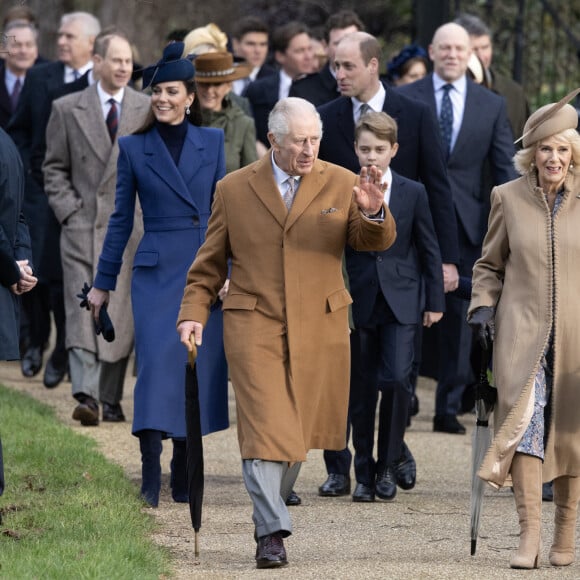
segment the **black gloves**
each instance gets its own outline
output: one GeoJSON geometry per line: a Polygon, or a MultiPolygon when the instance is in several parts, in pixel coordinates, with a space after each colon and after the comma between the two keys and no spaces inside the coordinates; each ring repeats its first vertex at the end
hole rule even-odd
{"type": "Polygon", "coordinates": [[[495,337],[495,325],[494,320],[495,312],[495,308],[484,306],[475,309],[471,314],[467,321],[480,345],[483,350],[490,350],[495,337]]]}
{"type": "MultiPolygon", "coordinates": [[[[112,342],[115,338],[115,334],[114,327],[107,311],[107,305],[103,304],[99,313],[99,321],[93,320],[96,334],[98,335],[102,333],[103,338],[108,342],[112,342]]],[[[80,294],[76,295],[81,300],[80,307],[90,310],[87,297],[91,287],[85,282],[80,294]]]]}

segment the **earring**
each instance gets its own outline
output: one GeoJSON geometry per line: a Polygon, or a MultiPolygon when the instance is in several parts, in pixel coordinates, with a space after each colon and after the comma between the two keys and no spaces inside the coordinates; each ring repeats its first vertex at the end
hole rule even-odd
{"type": "Polygon", "coordinates": [[[189,116],[191,111],[190,110],[190,106],[188,105],[187,104],[186,109],[185,111],[187,116],[189,116]]]}
{"type": "Polygon", "coordinates": [[[569,169],[573,169],[574,167],[574,163],[571,161],[569,165],[569,169]]]}

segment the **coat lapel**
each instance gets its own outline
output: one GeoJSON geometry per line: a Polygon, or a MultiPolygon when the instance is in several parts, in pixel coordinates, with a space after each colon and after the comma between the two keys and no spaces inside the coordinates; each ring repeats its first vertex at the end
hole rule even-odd
{"type": "MultiPolygon", "coordinates": [[[[283,229],[288,215],[288,214],[274,178],[271,162],[271,148],[255,166],[253,175],[249,178],[248,183],[262,203],[277,221],[283,229]]],[[[297,193],[296,198],[299,198],[297,193]]]]}
{"type": "MultiPolygon", "coordinates": [[[[193,207],[197,208],[191,196],[181,172],[175,164],[166,146],[156,128],[154,128],[145,134],[144,151],[147,166],[177,194],[193,207]]],[[[191,175],[200,167],[199,152],[192,148],[192,144],[189,138],[189,132],[192,128],[188,128],[188,132],[183,147],[180,160],[180,167],[184,167],[189,161],[195,169],[191,175]]],[[[185,170],[187,175],[190,175],[189,171],[185,170]]]]}
{"type": "Polygon", "coordinates": [[[81,132],[85,135],[86,139],[94,153],[103,164],[106,164],[110,155],[112,147],[102,110],[101,104],[98,96],[96,84],[83,91],[80,95],[76,105],[72,110],[72,114],[76,120],[81,132]]]}
{"type": "Polygon", "coordinates": [[[481,126],[481,115],[484,110],[484,106],[478,103],[477,95],[474,95],[472,83],[467,79],[467,91],[462,122],[459,133],[452,151],[450,155],[450,160],[456,153],[460,155],[463,149],[470,146],[470,142],[473,138],[473,135],[477,135],[481,126]]]}
{"type": "Polygon", "coordinates": [[[325,180],[324,175],[324,165],[317,161],[314,166],[310,174],[303,176],[300,180],[300,185],[297,191],[291,208],[285,223],[285,229],[288,230],[298,219],[304,212],[322,189],[325,180]]]}
{"type": "MultiPolygon", "coordinates": [[[[354,138],[354,122],[352,110],[352,104],[351,99],[347,97],[342,97],[341,107],[338,112],[337,122],[339,131],[348,145],[349,150],[353,148],[354,138]]],[[[337,143],[336,147],[338,147],[337,143]]]]}
{"type": "Polygon", "coordinates": [[[150,106],[149,102],[145,102],[141,99],[137,99],[134,92],[130,89],[126,87],[123,99],[117,137],[113,147],[110,147],[108,160],[104,174],[100,183],[106,183],[108,179],[112,178],[116,171],[118,154],[118,137],[127,135],[136,130],[138,121],[145,118],[146,112],[150,106]]]}
{"type": "Polygon", "coordinates": [[[403,201],[403,196],[405,195],[404,188],[404,183],[395,172],[392,172],[393,181],[391,187],[391,193],[388,206],[389,210],[396,222],[398,217],[400,216],[401,210],[404,206],[403,201]]]}

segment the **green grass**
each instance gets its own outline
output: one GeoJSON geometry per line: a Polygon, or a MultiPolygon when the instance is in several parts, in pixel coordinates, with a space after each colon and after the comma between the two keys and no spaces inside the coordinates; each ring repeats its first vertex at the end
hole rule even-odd
{"type": "Polygon", "coordinates": [[[149,537],[156,526],[151,517],[144,513],[135,487],[125,477],[121,468],[110,463],[99,453],[93,440],[80,435],[58,422],[50,408],[0,385],[0,434],[3,446],[6,489],[0,499],[0,511],[3,521],[0,527],[0,579],[81,579],[85,578],[128,579],[159,578],[170,574],[170,559],[167,551],[155,545],[149,537]]]}

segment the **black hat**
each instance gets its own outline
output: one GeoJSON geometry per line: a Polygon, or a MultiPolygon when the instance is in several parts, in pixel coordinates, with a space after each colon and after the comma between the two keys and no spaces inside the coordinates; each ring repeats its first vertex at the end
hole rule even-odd
{"type": "Polygon", "coordinates": [[[195,68],[191,61],[185,58],[181,58],[184,47],[184,42],[173,42],[166,46],[163,52],[163,57],[154,65],[146,67],[143,71],[143,89],[155,84],[172,81],[186,81],[192,79],[195,74],[195,68]]]}

